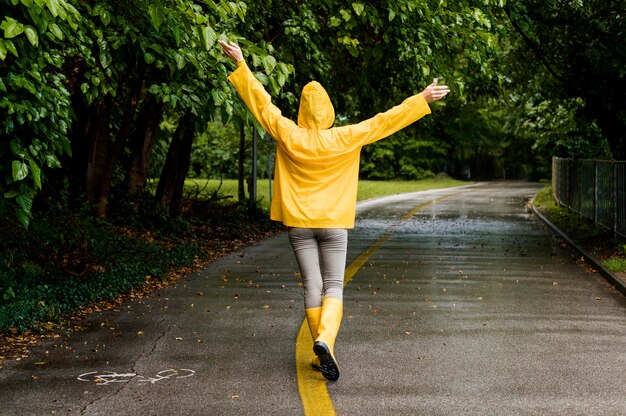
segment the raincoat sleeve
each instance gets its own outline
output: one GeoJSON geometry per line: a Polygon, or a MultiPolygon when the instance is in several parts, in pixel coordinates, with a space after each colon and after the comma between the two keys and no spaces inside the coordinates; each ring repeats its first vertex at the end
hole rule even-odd
{"type": "Polygon", "coordinates": [[[271,102],[271,97],[266,91],[263,86],[255,77],[244,61],[237,62],[237,68],[228,78],[235,88],[251,112],[268,134],[270,134],[274,139],[279,141],[286,137],[289,137],[289,132],[298,128],[295,122],[281,115],[281,110],[271,102]]]}
{"type": "Polygon", "coordinates": [[[356,124],[336,128],[337,132],[340,136],[347,137],[354,144],[362,146],[371,143],[389,136],[398,131],[408,126],[419,119],[431,113],[430,107],[421,93],[412,96],[406,99],[400,104],[392,108],[385,112],[380,113],[371,118],[356,124]]]}

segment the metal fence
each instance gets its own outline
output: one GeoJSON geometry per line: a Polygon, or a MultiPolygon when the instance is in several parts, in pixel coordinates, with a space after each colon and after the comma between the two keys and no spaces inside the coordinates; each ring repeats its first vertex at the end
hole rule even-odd
{"type": "Polygon", "coordinates": [[[552,184],[553,192],[557,202],[582,216],[593,220],[598,224],[621,236],[626,238],[626,162],[620,161],[584,160],[575,159],[553,158],[552,165],[552,184]]]}

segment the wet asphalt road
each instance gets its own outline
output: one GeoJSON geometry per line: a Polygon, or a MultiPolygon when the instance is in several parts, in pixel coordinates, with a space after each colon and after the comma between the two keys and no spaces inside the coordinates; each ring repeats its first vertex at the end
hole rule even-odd
{"type": "MultiPolygon", "coordinates": [[[[342,378],[327,388],[337,415],[626,415],[626,298],[581,264],[525,208],[526,202],[541,186],[524,183],[494,183],[470,188],[422,192],[360,203],[356,229],[349,234],[349,264],[382,236],[393,230],[346,287],[344,320],[336,348],[342,378]],[[425,207],[404,221],[402,217],[420,204],[445,195],[453,195],[425,207]]],[[[0,371],[0,415],[297,415],[303,413],[294,361],[296,337],[304,316],[297,266],[284,233],[226,257],[149,298],[132,300],[118,309],[96,314],[88,319],[89,328],[70,337],[41,344],[26,361],[6,363],[0,371]]]]}

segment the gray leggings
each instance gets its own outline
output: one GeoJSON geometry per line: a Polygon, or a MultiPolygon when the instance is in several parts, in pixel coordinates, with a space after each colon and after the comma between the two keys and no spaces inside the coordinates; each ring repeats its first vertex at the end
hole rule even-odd
{"type": "Polygon", "coordinates": [[[332,297],[343,301],[343,290],[347,248],[347,229],[331,228],[290,228],[288,230],[288,235],[298,263],[303,281],[305,308],[313,308],[322,306],[322,297],[332,297]]]}

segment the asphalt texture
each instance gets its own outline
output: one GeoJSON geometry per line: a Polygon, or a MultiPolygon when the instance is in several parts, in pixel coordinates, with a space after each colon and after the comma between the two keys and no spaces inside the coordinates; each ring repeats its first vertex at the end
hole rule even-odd
{"type": "MultiPolygon", "coordinates": [[[[337,415],[626,415],[626,299],[584,263],[527,210],[527,200],[542,187],[534,183],[501,182],[465,188],[422,192],[383,198],[359,204],[357,226],[349,235],[348,265],[386,233],[387,238],[345,287],[344,320],[335,350],[342,374],[339,380],[326,386],[337,415]],[[420,204],[440,198],[410,216],[402,218],[420,204]]],[[[86,321],[87,329],[65,338],[47,341],[35,348],[27,360],[6,363],[0,371],[0,415],[303,415],[295,362],[295,339],[304,317],[302,293],[296,262],[284,233],[221,259],[147,298],[132,300],[115,310],[94,314],[86,321]]]]}

